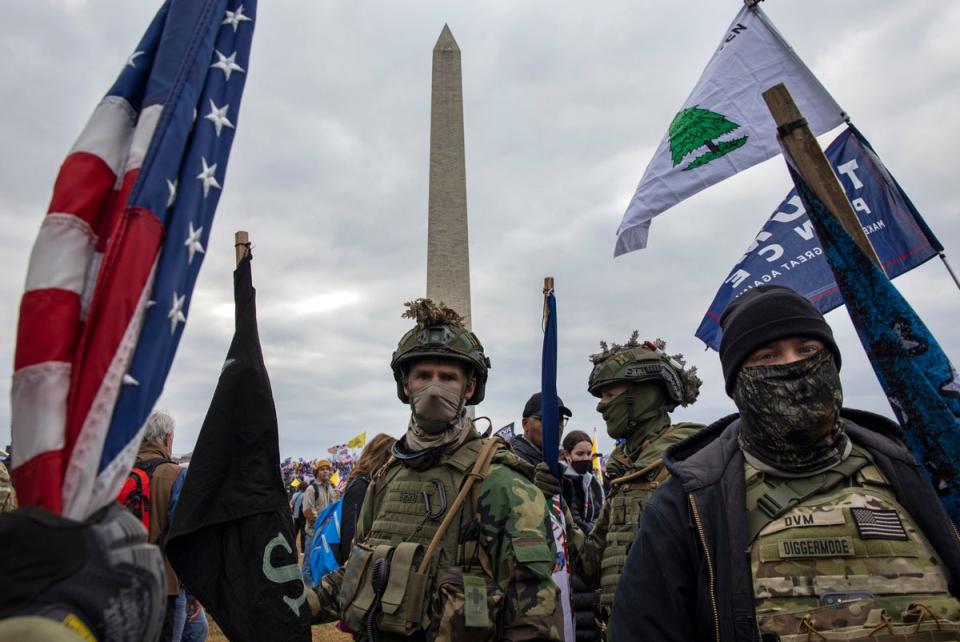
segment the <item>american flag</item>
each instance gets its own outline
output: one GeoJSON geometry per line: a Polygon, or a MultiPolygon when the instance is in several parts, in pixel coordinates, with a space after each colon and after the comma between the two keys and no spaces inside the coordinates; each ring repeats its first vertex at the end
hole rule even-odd
{"type": "Polygon", "coordinates": [[[201,265],[224,178],[248,67],[257,0],[166,0],[125,64],[115,83],[98,105],[60,169],[49,208],[32,251],[20,312],[12,389],[13,476],[21,501],[76,518],[84,518],[113,499],[136,457],[145,421],[162,390],[189,312],[191,294],[201,265]]]}
{"type": "Polygon", "coordinates": [[[876,510],[863,508],[852,508],[851,512],[859,532],[861,539],[907,540],[908,536],[896,510],[888,509],[880,509],[876,510]]]}

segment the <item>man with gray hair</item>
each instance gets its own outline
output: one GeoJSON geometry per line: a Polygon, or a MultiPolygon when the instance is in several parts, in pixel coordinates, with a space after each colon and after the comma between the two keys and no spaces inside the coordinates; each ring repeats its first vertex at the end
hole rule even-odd
{"type": "MultiPolygon", "coordinates": [[[[169,507],[172,488],[181,469],[171,458],[175,422],[169,414],[163,411],[154,411],[147,420],[144,434],[134,467],[146,472],[149,482],[149,542],[157,544],[161,535],[167,531],[169,507]]],[[[173,635],[173,618],[176,601],[180,591],[179,579],[165,557],[166,611],[160,640],[171,640],[173,635]]]]}

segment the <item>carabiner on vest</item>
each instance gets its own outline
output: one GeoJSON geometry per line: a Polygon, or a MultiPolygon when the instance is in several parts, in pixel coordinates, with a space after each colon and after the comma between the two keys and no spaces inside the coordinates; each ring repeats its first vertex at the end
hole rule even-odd
{"type": "Polygon", "coordinates": [[[427,517],[435,521],[440,519],[444,514],[447,508],[447,504],[444,486],[440,480],[432,478],[431,483],[436,487],[440,506],[439,509],[435,514],[431,509],[430,496],[426,491],[421,491],[422,496],[427,517]]]}

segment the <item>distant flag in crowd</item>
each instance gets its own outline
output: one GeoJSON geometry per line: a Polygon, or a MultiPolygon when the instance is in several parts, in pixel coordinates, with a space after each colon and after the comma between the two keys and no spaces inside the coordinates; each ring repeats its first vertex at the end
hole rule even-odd
{"type": "Polygon", "coordinates": [[[843,123],[842,110],[779,33],[757,4],[740,9],[690,95],[675,116],[643,175],[618,229],[615,256],[646,247],[651,219],[695,193],[780,153],[776,138],[776,129],[760,93],[778,83],[785,83],[816,136],[843,123]]]}
{"type": "Polygon", "coordinates": [[[598,450],[597,429],[595,426],[593,429],[591,452],[593,473],[602,486],[604,480],[603,477],[602,464],[598,450]]]}
{"type": "Polygon", "coordinates": [[[214,395],[201,429],[164,551],[180,579],[212,615],[228,638],[236,642],[268,640],[310,641],[309,610],[300,571],[291,515],[281,475],[276,410],[258,336],[254,290],[249,255],[240,262],[234,275],[236,328],[214,395]]]}
{"type": "MultiPolygon", "coordinates": [[[[541,450],[543,460],[557,479],[561,477],[559,462],[560,434],[560,409],[556,387],[558,350],[557,307],[552,287],[544,289],[544,337],[542,353],[541,388],[541,421],[542,425],[541,450]]],[[[552,574],[553,580],[560,590],[564,624],[564,640],[571,642],[576,638],[571,607],[570,569],[565,520],[561,505],[562,499],[558,493],[548,504],[551,526],[556,548],[556,558],[552,574]]]]}
{"type": "MultiPolygon", "coordinates": [[[[722,335],[719,325],[720,316],[730,301],[757,285],[771,283],[787,286],[809,299],[824,313],[842,304],[843,299],[798,191],[793,189],[776,209],[724,281],[696,332],[697,336],[716,351],[722,335]]],[[[943,248],[912,203],[860,132],[850,125],[828,147],[825,152],[888,276],[893,279],[937,255],[943,248]]]]}
{"type": "Polygon", "coordinates": [[[816,230],[850,316],[877,376],[903,429],[906,442],[925,469],[955,524],[960,524],[960,478],[957,468],[960,457],[960,377],[926,326],[885,275],[863,252],[794,169],[790,167],[791,175],[816,230]]]}
{"type": "Polygon", "coordinates": [[[347,447],[353,449],[359,449],[364,447],[366,442],[366,433],[365,431],[350,439],[347,444],[347,447]]]}
{"type": "Polygon", "coordinates": [[[134,461],[145,421],[162,389],[189,313],[191,295],[202,261],[224,179],[249,61],[256,0],[167,0],[126,62],[115,84],[97,107],[61,167],[50,204],[33,248],[20,313],[12,389],[13,476],[23,503],[39,505],[74,518],[85,517],[114,498],[134,461]]]}
{"type": "Polygon", "coordinates": [[[515,435],[514,428],[514,422],[512,422],[499,429],[494,433],[494,436],[500,437],[505,443],[509,445],[515,435]]]}

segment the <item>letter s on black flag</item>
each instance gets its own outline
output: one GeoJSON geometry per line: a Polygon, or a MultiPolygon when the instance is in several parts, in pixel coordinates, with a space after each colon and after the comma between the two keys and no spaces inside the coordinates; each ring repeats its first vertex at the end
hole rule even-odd
{"type": "Polygon", "coordinates": [[[242,260],[235,273],[236,329],[224,367],[197,442],[171,526],[165,553],[184,584],[196,595],[232,642],[287,641],[306,642],[310,640],[309,607],[305,604],[304,585],[298,572],[292,521],[280,473],[277,420],[269,379],[264,365],[257,329],[255,299],[249,256],[242,260]]]}

